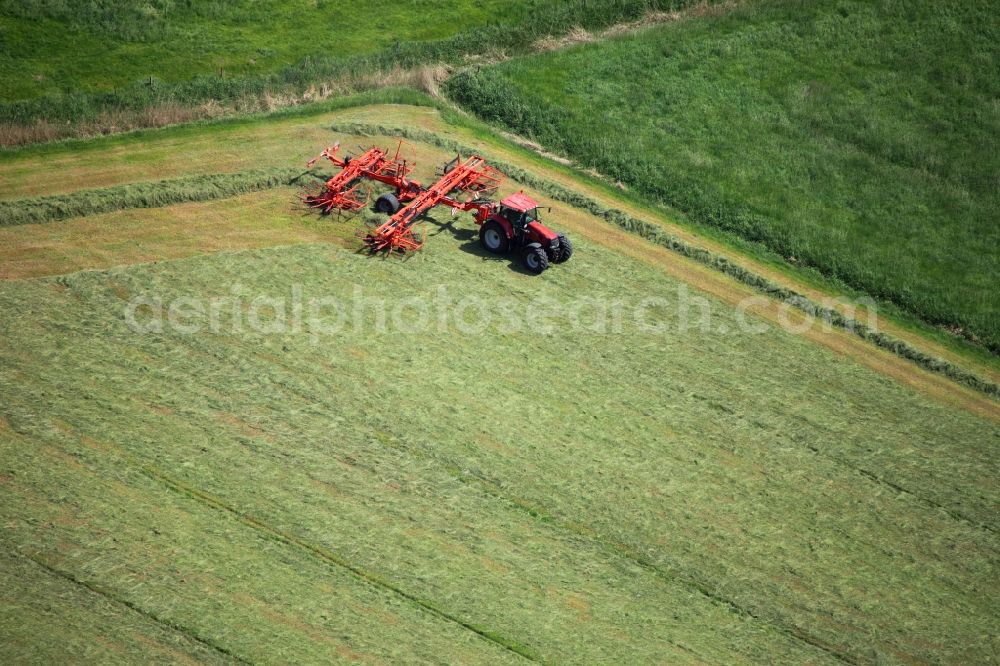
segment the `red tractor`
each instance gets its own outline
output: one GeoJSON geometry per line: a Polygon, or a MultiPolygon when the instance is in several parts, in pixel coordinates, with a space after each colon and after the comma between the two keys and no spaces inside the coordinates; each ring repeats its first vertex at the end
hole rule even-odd
{"type": "Polygon", "coordinates": [[[488,165],[482,157],[472,156],[463,161],[460,155],[446,165],[438,181],[426,188],[407,178],[413,168],[399,158],[399,147],[394,158],[388,158],[386,151],[374,147],[355,157],[337,158],[339,143],[320,154],[342,170],[328,180],[321,191],[305,198],[307,204],[328,214],[333,208],[355,211],[367,205],[368,197],[362,199],[357,190],[360,179],[367,178],[391,185],[396,192],[382,194],[375,202],[375,210],[391,215],[389,220],[363,238],[371,251],[401,252],[418,250],[422,245],[412,232],[418,218],[436,205],[445,204],[457,212],[471,211],[480,229],[480,243],[488,251],[497,255],[518,251],[523,264],[531,273],[541,273],[552,263],[562,263],[569,259],[573,251],[572,244],[564,234],[553,231],[540,222],[538,203],[522,192],[506,197],[499,204],[487,198],[499,189],[502,174],[488,165]],[[462,201],[460,197],[464,193],[475,195],[470,201],[462,201]]]}
{"type": "Polygon", "coordinates": [[[525,268],[534,273],[542,273],[550,263],[563,263],[571,257],[574,248],[565,234],[552,231],[540,221],[539,204],[521,191],[502,200],[498,207],[492,205],[481,222],[478,212],[476,218],[480,226],[479,235],[481,244],[487,251],[497,254],[505,254],[513,250],[518,251],[525,268]]]}

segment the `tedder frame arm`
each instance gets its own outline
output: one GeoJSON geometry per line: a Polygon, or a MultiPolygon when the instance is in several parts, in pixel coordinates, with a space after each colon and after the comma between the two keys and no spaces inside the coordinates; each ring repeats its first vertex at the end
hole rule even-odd
{"type": "Polygon", "coordinates": [[[370,189],[363,196],[357,191],[362,177],[391,185],[401,192],[420,187],[407,178],[413,167],[399,157],[402,141],[400,141],[394,156],[390,158],[386,151],[374,146],[357,156],[341,158],[337,157],[340,146],[339,141],[308,162],[307,167],[312,167],[320,158],[325,158],[342,169],[326,182],[322,191],[305,197],[305,203],[311,207],[319,208],[323,214],[328,214],[335,208],[350,211],[356,211],[366,206],[370,198],[370,189]]]}
{"type": "Polygon", "coordinates": [[[477,210],[477,216],[482,216],[492,203],[475,201],[464,202],[455,197],[455,193],[471,192],[481,196],[489,196],[496,192],[502,180],[502,173],[487,164],[484,158],[474,155],[463,161],[460,156],[446,167],[444,174],[430,187],[423,189],[406,205],[397,212],[385,223],[370,233],[364,240],[372,251],[416,251],[423,245],[413,233],[413,227],[419,217],[435,206],[442,204],[461,211],[477,210]]]}

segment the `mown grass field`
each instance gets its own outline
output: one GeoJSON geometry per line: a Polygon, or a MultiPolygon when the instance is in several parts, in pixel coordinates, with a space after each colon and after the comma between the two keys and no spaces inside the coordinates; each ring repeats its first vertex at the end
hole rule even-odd
{"type": "MultiPolygon", "coordinates": [[[[423,252],[406,261],[385,261],[355,253],[357,222],[319,221],[291,205],[293,189],[278,187],[237,197],[0,228],[0,256],[8,279],[0,283],[0,599],[0,660],[321,662],[776,663],[989,663],[997,658],[998,471],[996,414],[955,407],[862,361],[857,352],[785,332],[762,313],[763,333],[742,335],[726,282],[695,282],[682,257],[627,242],[586,212],[553,201],[551,218],[575,235],[577,255],[536,279],[477,249],[472,221],[434,212],[423,252]],[[505,315],[480,331],[464,331],[452,316],[442,331],[404,335],[376,332],[374,309],[332,333],[333,313],[281,334],[232,329],[234,312],[225,307],[220,331],[136,333],[125,324],[125,307],[133,296],[228,298],[238,293],[293,298],[300,295],[384,299],[389,313],[407,298],[501,299],[508,316],[545,310],[550,333],[516,332],[505,315]],[[710,330],[683,329],[673,306],[649,312],[668,332],[651,334],[626,321],[616,335],[567,328],[574,297],[630,301],[651,294],[676,302],[682,284],[712,304],[710,330]]],[[[385,107],[248,125],[178,129],[145,135],[146,151],[133,160],[125,138],[82,144],[72,165],[54,149],[0,163],[6,201],[38,195],[33,184],[63,173],[63,192],[147,180],[151,163],[158,178],[299,164],[334,140],[329,124],[367,118],[408,126],[439,127],[430,110],[385,107]]],[[[446,156],[440,148],[414,144],[423,175],[446,156]]]]}
{"type": "Polygon", "coordinates": [[[727,10],[658,27],[640,34],[517,59],[457,76],[449,83],[449,94],[484,118],[502,124],[625,183],[639,193],[687,212],[692,220],[767,246],[795,265],[813,267],[857,289],[900,306],[927,321],[962,332],[995,350],[1000,349],[1000,294],[995,285],[1000,266],[998,199],[1000,115],[997,110],[1000,30],[991,2],[857,2],[833,0],[809,3],[764,0],[726,6],[727,10]]]}

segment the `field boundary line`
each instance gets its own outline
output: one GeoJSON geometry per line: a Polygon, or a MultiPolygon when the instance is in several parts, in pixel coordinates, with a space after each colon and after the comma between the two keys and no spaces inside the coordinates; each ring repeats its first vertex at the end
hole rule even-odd
{"type": "Polygon", "coordinates": [[[545,663],[533,650],[494,632],[466,621],[440,608],[432,602],[405,591],[376,573],[369,572],[331,551],[272,526],[229,505],[211,494],[180,482],[149,465],[138,463],[139,472],[177,492],[211,508],[229,514],[243,524],[275,541],[301,549],[329,564],[346,570],[357,578],[374,587],[391,593],[415,605],[434,616],[452,623],[474,633],[484,640],[535,663],[545,663]]]}
{"type": "Polygon", "coordinates": [[[293,168],[273,168],[230,173],[196,175],[163,180],[122,184],[104,188],[86,189],[62,194],[0,201],[0,227],[44,223],[129,209],[156,208],[185,203],[223,199],[264,190],[321,180],[314,170],[304,170],[293,168]]]}
{"type": "Polygon", "coordinates": [[[503,160],[490,157],[489,152],[476,149],[453,140],[442,138],[429,131],[405,127],[390,127],[365,123],[338,123],[330,126],[331,131],[362,136],[385,136],[409,139],[468,154],[482,154],[490,159],[491,163],[512,179],[539,190],[556,200],[587,212],[647,241],[665,248],[722,273],[771,298],[788,303],[806,314],[823,320],[901,358],[912,362],[923,369],[943,376],[1000,401],[1000,385],[986,379],[949,361],[935,357],[898,338],[871,328],[865,324],[832,308],[821,305],[794,290],[780,285],[731,261],[727,258],[691,244],[665,231],[657,225],[637,218],[619,209],[606,207],[595,200],[503,160]]]}
{"type": "MultiPolygon", "coordinates": [[[[766,618],[711,590],[703,583],[695,578],[665,571],[626,543],[607,538],[592,528],[561,520],[546,510],[525,500],[513,499],[505,494],[500,486],[491,480],[472,474],[480,481],[479,485],[491,495],[541,522],[554,525],[561,529],[596,542],[612,552],[636,564],[664,581],[681,584],[738,615],[760,622],[813,647],[844,663],[856,665],[862,662],[813,636],[800,627],[775,619],[766,618]]],[[[459,480],[466,480],[459,475],[459,480]]]]}
{"type": "Polygon", "coordinates": [[[229,649],[199,635],[192,630],[173,621],[162,618],[155,613],[143,608],[135,603],[114,594],[100,586],[83,580],[46,562],[37,556],[15,550],[16,555],[23,557],[50,574],[83,588],[116,604],[123,606],[160,625],[168,628],[199,644],[211,649],[239,663],[251,665],[255,663],[236,654],[229,649]]]}
{"type": "MultiPolygon", "coordinates": [[[[463,484],[475,483],[483,492],[536,521],[548,525],[596,544],[611,554],[634,563],[660,580],[672,584],[678,584],[695,592],[735,614],[762,623],[778,632],[792,637],[820,650],[839,661],[855,665],[862,662],[813,637],[798,627],[788,625],[780,620],[763,617],[720,595],[713,592],[703,583],[691,577],[665,571],[626,543],[606,537],[596,530],[581,523],[570,522],[558,517],[543,507],[504,492],[502,485],[482,474],[421,448],[403,443],[394,435],[386,444],[398,450],[425,460],[431,460],[463,484]]],[[[706,659],[689,648],[672,642],[669,643],[701,659],[706,659]]]]}
{"type": "Polygon", "coordinates": [[[875,483],[884,485],[898,493],[906,495],[934,510],[941,511],[954,521],[997,535],[997,529],[992,525],[978,521],[948,507],[941,503],[923,496],[893,481],[887,479],[862,467],[853,465],[839,457],[822,453],[818,448],[807,444],[807,448],[815,454],[821,457],[855,471],[875,483]]]}

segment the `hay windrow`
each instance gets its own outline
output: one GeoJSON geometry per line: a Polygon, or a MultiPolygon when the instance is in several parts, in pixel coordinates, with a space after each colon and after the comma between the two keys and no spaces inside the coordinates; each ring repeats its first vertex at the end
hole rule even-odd
{"type": "MultiPolygon", "coordinates": [[[[782,286],[735,263],[724,257],[685,242],[654,224],[634,217],[618,209],[608,208],[591,198],[533,174],[515,165],[490,157],[490,162],[511,178],[546,193],[554,199],[589,212],[627,231],[719,271],[768,296],[787,303],[812,316],[823,319],[929,371],[940,374],[994,398],[1000,398],[1000,386],[948,361],[926,353],[903,340],[876,330],[853,318],[845,316],[833,308],[823,306],[795,291],[782,286]]],[[[358,135],[401,137],[468,154],[485,152],[424,130],[359,123],[334,124],[331,129],[336,132],[358,135]]]]}
{"type": "Polygon", "coordinates": [[[0,201],[0,226],[10,226],[42,223],[133,208],[155,208],[174,204],[227,198],[262,190],[319,180],[314,172],[291,168],[246,171],[238,173],[200,175],[150,182],[133,183],[56,195],[5,201],[0,201]]]}

